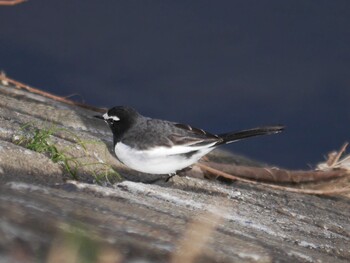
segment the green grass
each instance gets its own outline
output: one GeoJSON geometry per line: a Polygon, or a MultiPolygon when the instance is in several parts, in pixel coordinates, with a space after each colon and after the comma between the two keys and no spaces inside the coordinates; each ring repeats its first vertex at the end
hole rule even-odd
{"type": "Polygon", "coordinates": [[[103,167],[97,172],[92,169],[92,174],[98,184],[102,184],[105,181],[110,182],[111,177],[120,180],[122,178],[118,172],[114,170],[112,166],[108,164],[99,162],[81,163],[82,157],[75,157],[68,153],[69,147],[62,150],[54,143],[52,139],[55,133],[62,132],[67,134],[73,137],[76,144],[83,148],[85,154],[88,154],[86,144],[89,143],[101,143],[99,142],[83,142],[80,138],[70,131],[52,125],[46,128],[39,129],[30,124],[25,124],[21,129],[19,135],[15,136],[14,142],[18,145],[20,145],[30,150],[47,155],[54,163],[58,163],[62,165],[64,169],[73,179],[78,180],[78,173],[80,168],[87,166],[93,166],[103,167]]]}

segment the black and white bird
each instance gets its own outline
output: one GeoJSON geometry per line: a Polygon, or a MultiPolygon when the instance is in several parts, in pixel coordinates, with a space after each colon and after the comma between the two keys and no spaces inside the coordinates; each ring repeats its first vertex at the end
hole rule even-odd
{"type": "Polygon", "coordinates": [[[283,130],[283,126],[272,126],[262,127],[236,132],[232,132],[215,135],[200,129],[187,125],[173,122],[145,117],[132,108],[121,106],[110,108],[103,116],[94,116],[104,120],[109,126],[113,134],[114,148],[115,154],[120,161],[130,168],[144,173],[159,174],[168,174],[173,175],[182,170],[194,164],[202,157],[219,146],[254,136],[279,133],[283,130]]]}

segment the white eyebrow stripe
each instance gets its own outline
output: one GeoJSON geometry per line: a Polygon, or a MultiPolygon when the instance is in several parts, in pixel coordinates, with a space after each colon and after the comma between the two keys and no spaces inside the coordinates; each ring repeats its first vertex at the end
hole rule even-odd
{"type": "Polygon", "coordinates": [[[110,117],[106,112],[104,115],[103,113],[103,118],[106,120],[111,119],[115,121],[119,121],[120,119],[116,116],[112,116],[110,117]]]}

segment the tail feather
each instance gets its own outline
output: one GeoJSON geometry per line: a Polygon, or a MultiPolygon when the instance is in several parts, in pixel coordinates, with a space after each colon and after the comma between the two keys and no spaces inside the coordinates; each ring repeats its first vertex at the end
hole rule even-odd
{"type": "Polygon", "coordinates": [[[240,131],[238,132],[228,132],[230,133],[219,134],[218,136],[224,140],[218,144],[225,144],[229,143],[243,139],[255,136],[266,135],[275,134],[280,132],[284,130],[284,126],[268,126],[266,127],[260,127],[247,130],[240,131]]]}

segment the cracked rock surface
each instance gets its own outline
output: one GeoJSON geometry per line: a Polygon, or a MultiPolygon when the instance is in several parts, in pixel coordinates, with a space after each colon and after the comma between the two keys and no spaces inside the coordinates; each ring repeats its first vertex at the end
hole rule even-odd
{"type": "MultiPolygon", "coordinates": [[[[168,182],[162,180],[154,184],[145,184],[146,180],[154,180],[154,176],[131,171],[118,162],[111,153],[112,143],[111,133],[104,123],[94,118],[95,112],[62,103],[10,86],[0,86],[0,262],[176,262],[178,256],[193,251],[196,244],[185,247],[181,246],[191,231],[196,231],[192,223],[199,225],[210,223],[214,228],[203,236],[201,232],[195,234],[206,241],[192,262],[350,262],[350,201],[344,197],[322,197],[284,192],[265,188],[261,186],[238,183],[226,184],[189,176],[194,174],[198,177],[199,171],[195,169],[183,177],[176,176],[168,182]],[[29,132],[23,127],[27,124],[42,130],[54,126],[54,132],[49,141],[78,163],[74,179],[61,162],[53,162],[47,153],[40,153],[27,149],[15,140],[29,132]],[[120,181],[120,177],[110,173],[109,168],[130,180],[120,181]]],[[[251,162],[237,156],[217,151],[213,155],[231,162],[251,162]]]]}

